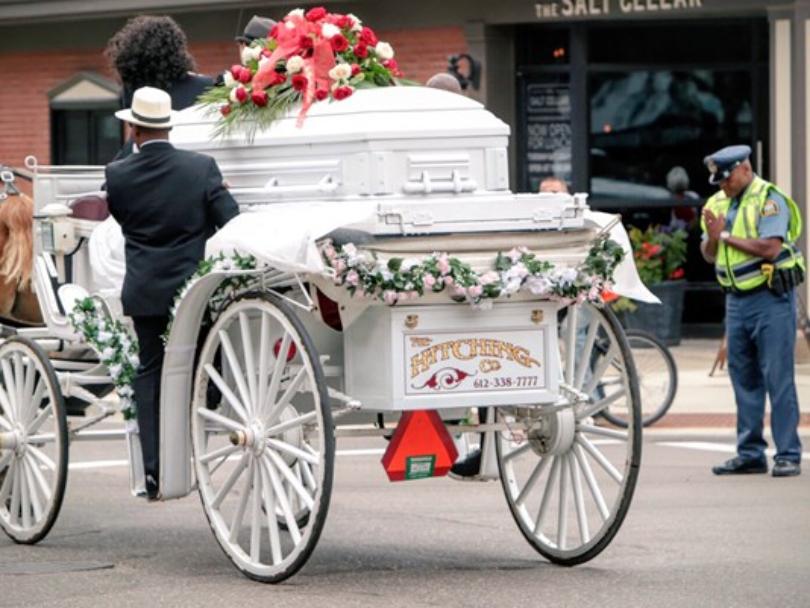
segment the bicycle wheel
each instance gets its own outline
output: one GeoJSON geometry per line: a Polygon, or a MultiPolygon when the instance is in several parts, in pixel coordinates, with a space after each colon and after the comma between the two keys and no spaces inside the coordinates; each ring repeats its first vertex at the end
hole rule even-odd
{"type": "MultiPolygon", "coordinates": [[[[632,353],[639,379],[643,426],[648,427],[662,418],[670,408],[676,394],[678,381],[677,367],[669,348],[651,333],[634,329],[627,329],[626,334],[632,353]]],[[[626,429],[627,423],[625,417],[613,412],[608,408],[602,412],[604,418],[613,424],[626,429]]]]}

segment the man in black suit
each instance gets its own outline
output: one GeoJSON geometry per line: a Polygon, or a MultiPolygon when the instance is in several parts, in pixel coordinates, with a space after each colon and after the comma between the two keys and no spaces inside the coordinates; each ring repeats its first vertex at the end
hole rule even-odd
{"type": "Polygon", "coordinates": [[[237,204],[224,185],[222,176],[214,160],[208,156],[174,148],[167,139],[172,123],[171,97],[164,90],[144,86],[135,92],[131,108],[117,112],[116,116],[130,124],[139,151],[122,160],[109,164],[106,169],[106,186],[110,212],[121,226],[125,239],[126,271],[122,294],[123,312],[132,318],[139,343],[140,363],[134,387],[146,476],[147,493],[151,499],[158,495],[159,418],[160,377],[164,352],[161,336],[167,327],[169,311],[178,290],[193,272],[204,255],[206,241],[218,229],[239,213],[237,204]]]}

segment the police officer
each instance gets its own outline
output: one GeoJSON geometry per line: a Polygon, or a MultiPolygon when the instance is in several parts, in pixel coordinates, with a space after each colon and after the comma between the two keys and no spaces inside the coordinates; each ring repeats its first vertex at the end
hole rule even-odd
{"type": "Polygon", "coordinates": [[[725,148],[703,159],[710,173],[709,183],[722,189],[710,198],[703,209],[702,226],[704,233],[701,250],[705,259],[714,264],[717,278],[726,295],[726,327],[728,350],[728,365],[737,405],[737,456],[712,469],[716,475],[768,472],[763,427],[766,391],[771,401],[771,427],[776,449],[772,475],[776,477],[800,475],[801,445],[798,433],[799,409],[794,377],[794,353],[796,330],[796,308],[794,287],[803,281],[804,260],[796,245],[802,226],[799,208],[793,200],[776,186],[754,174],[749,158],[751,150],[748,146],[738,145],[725,148]]]}

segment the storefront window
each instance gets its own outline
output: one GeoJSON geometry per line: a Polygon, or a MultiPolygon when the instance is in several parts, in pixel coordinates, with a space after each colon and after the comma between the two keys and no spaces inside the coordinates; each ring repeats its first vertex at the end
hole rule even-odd
{"type": "Polygon", "coordinates": [[[590,141],[591,195],[598,199],[644,200],[650,202],[669,199],[671,194],[666,187],[666,174],[675,166],[683,166],[691,179],[692,189],[702,196],[710,195],[711,189],[706,182],[702,159],[708,153],[731,143],[751,143],[753,136],[752,84],[750,71],[697,69],[693,70],[640,70],[617,72],[594,72],[589,75],[590,105],[590,141]]]}
{"type": "Polygon", "coordinates": [[[544,177],[551,176],[559,177],[570,183],[572,166],[571,125],[571,103],[568,76],[564,74],[554,75],[550,74],[526,84],[525,94],[526,102],[526,143],[527,170],[530,191],[537,191],[540,182],[544,177]]]}

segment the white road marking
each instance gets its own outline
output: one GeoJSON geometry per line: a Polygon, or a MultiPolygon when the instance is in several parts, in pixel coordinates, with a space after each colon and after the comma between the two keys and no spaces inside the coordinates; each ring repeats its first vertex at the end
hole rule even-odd
{"type": "MultiPolygon", "coordinates": [[[[718,443],[695,441],[685,441],[681,442],[674,441],[670,442],[658,442],[656,445],[703,451],[726,453],[732,454],[736,453],[736,446],[731,444],[723,443],[718,443]]],[[[768,449],[765,454],[772,457],[775,453],[775,449],[768,449]]],[[[810,458],[810,452],[803,452],[803,458],[810,458]]]]}

